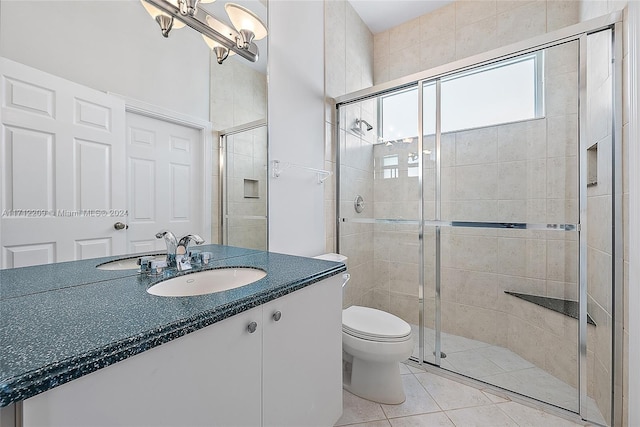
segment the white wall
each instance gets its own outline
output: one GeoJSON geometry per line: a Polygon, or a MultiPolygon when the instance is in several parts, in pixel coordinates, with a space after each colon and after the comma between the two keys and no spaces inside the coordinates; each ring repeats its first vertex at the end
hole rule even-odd
{"type": "Polygon", "coordinates": [[[139,0],[115,1],[1,1],[0,6],[0,55],[44,71],[98,90],[113,92],[202,119],[209,120],[209,50],[198,33],[188,28],[172,31],[168,39],[161,36],[158,24],[146,13],[139,0]]]}
{"type": "MultiPolygon", "coordinates": [[[[268,110],[270,159],[322,170],[324,162],[324,41],[323,2],[318,0],[302,1],[275,0],[269,3],[269,85],[268,110]]],[[[279,178],[270,177],[269,218],[269,247],[271,251],[298,255],[311,256],[324,252],[325,244],[324,199],[324,184],[317,184],[316,174],[297,168],[290,168],[283,171],[279,178]]]]}

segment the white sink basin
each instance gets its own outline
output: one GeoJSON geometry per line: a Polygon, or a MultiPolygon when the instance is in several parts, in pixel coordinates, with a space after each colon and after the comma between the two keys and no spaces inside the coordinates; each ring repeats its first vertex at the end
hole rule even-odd
{"type": "Polygon", "coordinates": [[[208,270],[176,277],[161,282],[154,285],[147,289],[148,293],[159,296],[194,296],[214,293],[232,289],[244,286],[260,280],[266,276],[266,272],[262,270],[251,268],[221,268],[219,269],[208,270]]]}
{"type": "MultiPolygon", "coordinates": [[[[143,255],[134,257],[116,260],[106,263],[100,265],[95,268],[103,270],[136,270],[140,268],[136,261],[143,255]]],[[[166,259],[166,254],[158,254],[154,256],[154,260],[162,260],[166,259]]]]}

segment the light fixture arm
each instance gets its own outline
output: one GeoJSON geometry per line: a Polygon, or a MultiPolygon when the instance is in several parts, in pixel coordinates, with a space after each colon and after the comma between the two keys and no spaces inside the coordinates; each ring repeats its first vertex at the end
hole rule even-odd
{"type": "MultiPolygon", "coordinates": [[[[223,47],[227,49],[227,57],[230,50],[252,62],[256,62],[258,58],[258,49],[252,37],[248,43],[241,33],[221,22],[201,8],[196,8],[193,15],[183,15],[180,8],[173,4],[168,0],[143,0],[176,19],[178,19],[189,27],[217,42],[223,47]],[[238,48],[238,39],[243,42],[238,48]]],[[[197,5],[197,1],[189,0],[180,0],[181,2],[190,1],[197,5]]]]}

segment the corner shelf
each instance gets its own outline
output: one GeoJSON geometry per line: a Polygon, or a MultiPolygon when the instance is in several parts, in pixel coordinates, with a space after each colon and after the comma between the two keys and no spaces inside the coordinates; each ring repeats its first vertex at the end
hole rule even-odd
{"type": "MultiPolygon", "coordinates": [[[[577,301],[554,298],[543,296],[539,296],[508,291],[504,291],[505,293],[548,309],[578,320],[579,309],[579,305],[577,301]]],[[[592,325],[597,326],[591,316],[587,312],[587,323],[592,325]]]]}

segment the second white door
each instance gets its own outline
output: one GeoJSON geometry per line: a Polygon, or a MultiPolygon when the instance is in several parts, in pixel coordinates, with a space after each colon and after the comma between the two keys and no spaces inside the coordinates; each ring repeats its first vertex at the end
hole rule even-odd
{"type": "Polygon", "coordinates": [[[165,249],[164,242],[155,238],[155,234],[162,229],[169,229],[179,237],[191,233],[199,234],[207,240],[208,236],[204,220],[205,187],[204,167],[205,151],[200,130],[187,126],[139,114],[128,112],[126,119],[127,143],[128,199],[129,212],[127,252],[135,253],[165,249]]]}

